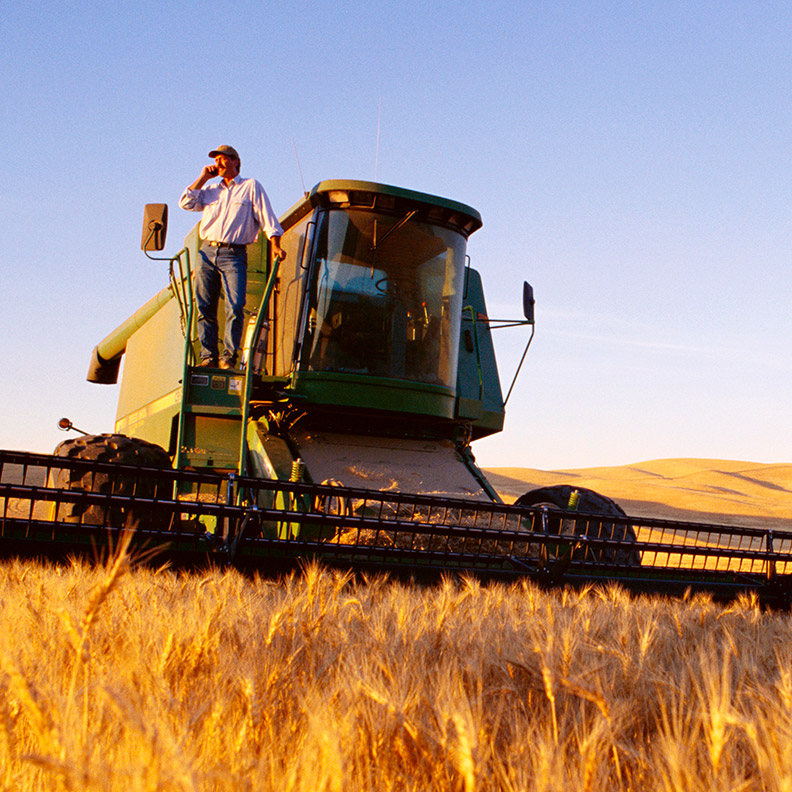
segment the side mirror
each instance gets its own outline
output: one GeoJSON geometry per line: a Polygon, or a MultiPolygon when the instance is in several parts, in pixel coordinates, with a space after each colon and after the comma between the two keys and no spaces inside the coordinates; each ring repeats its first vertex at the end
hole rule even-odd
{"type": "Polygon", "coordinates": [[[534,324],[534,308],[535,304],[533,288],[528,282],[524,282],[523,289],[523,311],[526,321],[531,324],[534,324]]]}
{"type": "Polygon", "coordinates": [[[168,209],[167,204],[147,204],[144,208],[144,213],[141,244],[141,250],[146,252],[151,251],[161,251],[165,246],[167,231],[168,209]]]}

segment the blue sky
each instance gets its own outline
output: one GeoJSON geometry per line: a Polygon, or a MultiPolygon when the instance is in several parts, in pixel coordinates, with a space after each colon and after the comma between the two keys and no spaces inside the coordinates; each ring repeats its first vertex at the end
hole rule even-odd
{"type": "MultiPolygon", "coordinates": [[[[481,465],[553,468],[622,464],[663,457],[713,457],[765,462],[790,461],[792,185],[792,48],[792,5],[780,2],[347,2],[268,4],[258,2],[70,3],[5,1],[1,6],[0,135],[4,148],[5,188],[0,195],[3,290],[0,447],[49,452],[64,436],[55,426],[62,414],[90,432],[112,431],[118,389],[85,382],[91,349],[166,282],[166,270],[139,253],[142,207],[147,202],[170,203],[169,251],[175,252],[196,218],[175,205],[181,190],[197,176],[211,147],[228,142],[241,152],[244,173],[263,182],[278,213],[287,210],[306,188],[325,178],[374,179],[463,201],[480,210],[485,226],[471,238],[468,251],[483,276],[491,316],[516,316],[524,278],[535,286],[537,333],[508,406],[505,432],[474,447],[481,465]]],[[[503,330],[495,339],[506,386],[526,342],[521,330],[503,330]]]]}

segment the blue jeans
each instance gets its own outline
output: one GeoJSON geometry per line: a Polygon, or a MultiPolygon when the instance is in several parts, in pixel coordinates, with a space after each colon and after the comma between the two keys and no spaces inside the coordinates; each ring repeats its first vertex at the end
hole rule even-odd
{"type": "Polygon", "coordinates": [[[195,279],[195,291],[198,314],[198,332],[201,349],[201,359],[216,359],[218,355],[218,330],[217,311],[221,289],[225,300],[224,358],[235,359],[241,346],[244,323],[244,310],[246,298],[247,255],[246,248],[241,251],[204,245],[200,248],[195,279]]]}

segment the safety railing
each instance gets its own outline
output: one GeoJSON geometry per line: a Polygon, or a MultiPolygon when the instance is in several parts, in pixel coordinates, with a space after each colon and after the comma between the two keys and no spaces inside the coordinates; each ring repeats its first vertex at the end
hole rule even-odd
{"type": "Polygon", "coordinates": [[[767,597],[786,601],[792,579],[792,534],[776,530],[572,512],[433,496],[256,479],[230,474],[155,469],[0,450],[0,553],[63,554],[90,551],[111,542],[120,529],[133,528],[137,545],[157,548],[172,560],[192,563],[209,558],[267,571],[308,557],[355,568],[411,574],[464,573],[503,578],[528,576],[547,583],[615,580],[633,588],[666,591],[700,588],[726,594],[752,589],[767,597]]]}

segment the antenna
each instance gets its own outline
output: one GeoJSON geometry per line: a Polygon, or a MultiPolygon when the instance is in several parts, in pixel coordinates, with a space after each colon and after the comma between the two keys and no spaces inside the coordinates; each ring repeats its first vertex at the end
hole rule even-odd
{"type": "Polygon", "coordinates": [[[295,139],[293,135],[292,137],[293,147],[297,163],[299,175],[301,180],[302,188],[304,195],[307,195],[307,191],[306,189],[300,162],[298,154],[295,139]]]}
{"type": "Polygon", "coordinates": [[[377,127],[376,146],[375,165],[375,169],[374,180],[377,181],[378,175],[378,162],[379,156],[380,136],[381,120],[382,100],[381,96],[379,100],[378,120],[377,127]]]}

